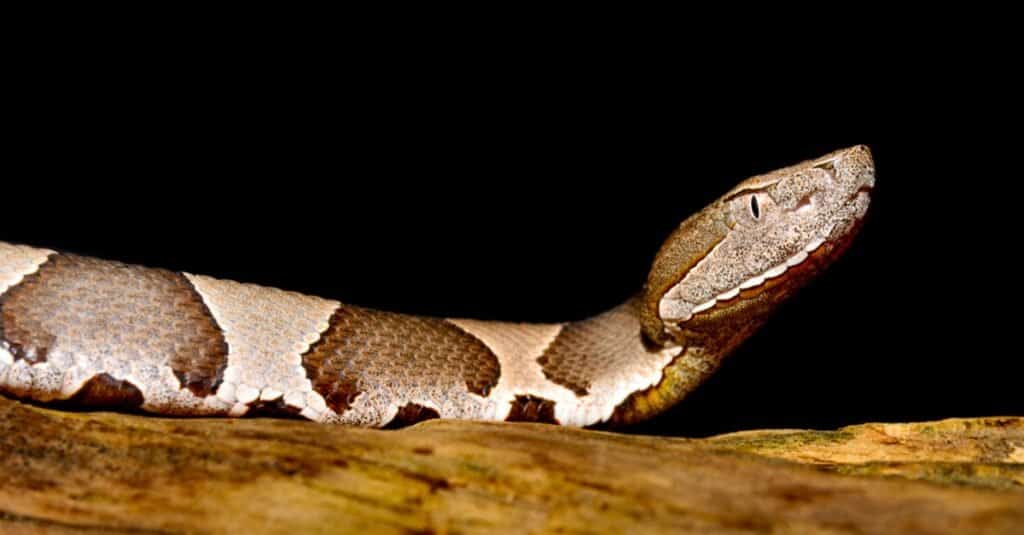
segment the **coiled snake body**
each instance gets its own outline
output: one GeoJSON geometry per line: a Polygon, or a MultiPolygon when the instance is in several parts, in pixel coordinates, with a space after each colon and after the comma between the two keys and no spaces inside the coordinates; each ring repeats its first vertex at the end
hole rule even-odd
{"type": "Polygon", "coordinates": [[[713,372],[722,358],[754,331],[777,305],[837,257],[852,238],[866,212],[875,178],[869,149],[859,145],[745,181],[678,227],[659,251],[643,291],[630,301],[596,317],[566,324],[521,324],[421,317],[374,310],[276,289],[112,262],[0,242],[0,391],[13,397],[73,406],[131,409],[169,415],[290,414],[317,421],[382,427],[404,425],[431,417],[546,422],[578,426],[631,422],[650,417],[676,402],[713,372]]]}

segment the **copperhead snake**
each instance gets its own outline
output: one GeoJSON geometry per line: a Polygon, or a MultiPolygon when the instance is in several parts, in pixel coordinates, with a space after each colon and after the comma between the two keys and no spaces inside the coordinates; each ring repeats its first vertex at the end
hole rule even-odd
{"type": "Polygon", "coordinates": [[[576,426],[629,423],[649,418],[677,402],[715,371],[722,359],[761,325],[776,307],[842,254],[861,225],[875,184],[873,159],[867,147],[856,146],[746,180],[677,227],[658,252],[644,289],[626,303],[586,320],[557,324],[526,324],[415,316],[376,310],[272,288],[131,265],[0,242],[0,393],[34,402],[188,416],[292,415],[315,421],[392,428],[432,417],[508,421],[534,421],[576,426]]]}

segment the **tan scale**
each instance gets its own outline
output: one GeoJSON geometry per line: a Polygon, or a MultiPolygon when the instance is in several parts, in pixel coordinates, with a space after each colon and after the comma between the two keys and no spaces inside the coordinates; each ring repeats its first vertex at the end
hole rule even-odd
{"type": "MultiPolygon", "coordinates": [[[[24,277],[36,272],[42,264],[46,262],[49,256],[55,254],[54,251],[0,242],[0,296],[4,295],[9,288],[20,283],[24,277]]],[[[14,359],[2,342],[0,342],[0,384],[4,384],[4,379],[8,368],[14,363],[14,359]]]]}
{"type": "Polygon", "coordinates": [[[227,366],[217,397],[232,405],[232,415],[244,415],[253,402],[283,400],[285,404],[298,410],[311,419],[327,419],[326,409],[320,395],[314,392],[302,364],[302,356],[327,328],[332,314],[340,306],[338,302],[272,288],[196,275],[185,274],[206,303],[224,334],[229,348],[227,366]]]}
{"type": "Polygon", "coordinates": [[[556,403],[569,403],[574,394],[567,389],[546,379],[537,360],[547,349],[563,328],[565,324],[543,324],[509,323],[463,319],[449,319],[448,321],[485,343],[496,356],[501,366],[501,375],[496,386],[489,397],[494,401],[495,411],[488,419],[505,420],[512,411],[517,396],[530,395],[550,400],[556,403]]]}

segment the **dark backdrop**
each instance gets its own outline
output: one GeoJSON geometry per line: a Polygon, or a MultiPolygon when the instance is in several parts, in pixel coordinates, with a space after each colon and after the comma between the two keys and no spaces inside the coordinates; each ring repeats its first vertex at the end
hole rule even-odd
{"type": "Polygon", "coordinates": [[[80,79],[28,86],[18,103],[3,178],[1,240],[281,287],[368,306],[414,313],[528,321],[562,321],[585,317],[617,304],[641,286],[656,250],[675,225],[745,177],[860,142],[870,145],[876,156],[878,185],[868,223],[848,254],[739,350],[709,382],[672,410],[635,432],[695,435],[769,426],[827,428],[868,421],[903,421],[958,416],[1023,414],[1017,262],[1020,199],[1010,189],[1021,175],[1013,109],[965,94],[925,101],[923,95],[878,83],[851,97],[813,91],[814,100],[785,105],[748,85],[713,102],[679,84],[646,78],[612,84],[526,82],[444,83],[429,79],[327,84],[306,78],[209,81],[207,73],[191,78],[158,77],[97,86],[80,79]]]}

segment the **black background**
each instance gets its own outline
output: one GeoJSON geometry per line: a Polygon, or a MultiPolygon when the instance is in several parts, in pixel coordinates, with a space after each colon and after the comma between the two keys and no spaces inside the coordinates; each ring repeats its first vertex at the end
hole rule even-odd
{"type": "Polygon", "coordinates": [[[903,421],[962,416],[1023,414],[1018,260],[1020,201],[1013,189],[1021,174],[1017,108],[997,83],[959,91],[937,83],[909,87],[861,65],[843,70],[846,84],[837,84],[837,70],[806,69],[775,78],[764,75],[711,87],[707,77],[675,69],[619,64],[616,71],[593,59],[589,69],[469,60],[440,69],[428,58],[358,67],[344,61],[268,67],[255,60],[242,69],[223,57],[206,65],[172,65],[147,57],[98,70],[78,57],[21,79],[8,124],[0,239],[291,289],[377,308],[424,314],[524,321],[562,321],[583,318],[617,304],[640,288],[658,246],[676,224],[746,177],[854,144],[868,144],[875,153],[879,181],[867,225],[844,259],[787,305],[708,382],[667,414],[629,431],[693,436],[766,426],[829,428],[868,421],[903,421]]]}

